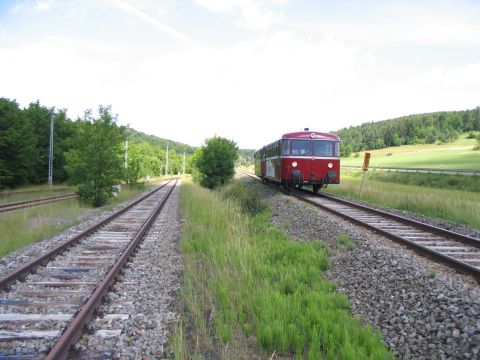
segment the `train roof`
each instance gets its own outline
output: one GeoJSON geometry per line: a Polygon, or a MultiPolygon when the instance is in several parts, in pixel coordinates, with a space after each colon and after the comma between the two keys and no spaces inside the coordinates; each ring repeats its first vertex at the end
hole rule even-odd
{"type": "Polygon", "coordinates": [[[338,141],[340,140],[339,136],[338,136],[334,134],[319,132],[313,131],[304,131],[300,132],[296,132],[284,134],[281,139],[320,139],[338,141]]]}

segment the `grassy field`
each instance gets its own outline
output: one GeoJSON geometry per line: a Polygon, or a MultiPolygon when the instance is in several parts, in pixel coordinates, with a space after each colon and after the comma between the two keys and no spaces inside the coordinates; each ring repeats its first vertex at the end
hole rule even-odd
{"type": "Polygon", "coordinates": [[[350,315],[349,306],[346,296],[336,291],[335,285],[324,278],[321,273],[329,266],[328,249],[320,240],[308,243],[294,242],[269,222],[270,216],[258,198],[238,182],[221,192],[206,190],[189,182],[183,182],[181,190],[181,201],[186,220],[181,246],[185,261],[185,270],[180,302],[181,321],[176,330],[172,345],[176,359],[215,358],[229,359],[268,358],[273,354],[312,359],[386,359],[394,357],[385,348],[379,335],[350,315]]]}
{"type": "MultiPolygon", "coordinates": [[[[80,204],[76,199],[71,199],[62,201],[34,207],[26,208],[8,212],[0,213],[0,256],[2,256],[35,242],[51,237],[67,228],[76,224],[85,216],[92,211],[91,207],[80,204]]],[[[122,190],[118,197],[113,198],[111,202],[103,207],[104,211],[112,208],[116,205],[133,197],[143,190],[143,186],[122,190]]]]}
{"type": "MultiPolygon", "coordinates": [[[[475,139],[467,139],[468,134],[464,134],[454,142],[445,144],[410,145],[367,151],[371,153],[370,166],[401,167],[442,168],[459,169],[480,169],[480,151],[472,151],[476,143],[475,139]]],[[[354,153],[348,158],[342,158],[342,165],[363,165],[364,152],[361,152],[357,158],[354,153]]]]}
{"type": "Polygon", "coordinates": [[[419,214],[457,222],[480,228],[480,179],[466,176],[451,177],[456,181],[460,181],[460,185],[454,186],[445,185],[448,180],[444,175],[422,174],[405,174],[367,173],[361,198],[359,194],[362,175],[360,171],[349,171],[343,170],[340,185],[330,185],[324,192],[342,195],[351,198],[363,200],[367,202],[401,210],[411,211],[419,214]],[[467,190],[457,190],[457,187],[463,187],[467,190]],[[468,181],[462,185],[462,180],[468,181]]]}

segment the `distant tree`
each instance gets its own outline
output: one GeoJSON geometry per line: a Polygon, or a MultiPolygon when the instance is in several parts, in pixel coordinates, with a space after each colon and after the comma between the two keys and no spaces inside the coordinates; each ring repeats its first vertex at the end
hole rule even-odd
{"type": "Polygon", "coordinates": [[[73,141],[73,148],[66,154],[67,162],[66,169],[69,175],[71,184],[79,185],[77,193],[81,199],[91,202],[93,206],[102,206],[108,198],[112,196],[115,190],[115,186],[124,178],[124,150],[125,128],[117,126],[116,117],[112,116],[110,107],[99,106],[99,118],[94,118],[91,111],[86,111],[84,119],[80,120],[78,132],[73,141]]]}
{"type": "Polygon", "coordinates": [[[238,157],[238,148],[235,142],[221,137],[215,137],[208,139],[202,149],[194,154],[195,161],[195,165],[198,170],[197,178],[199,178],[201,185],[211,189],[224,184],[233,178],[235,161],[238,157]]]}
{"type": "Polygon", "coordinates": [[[32,176],[35,156],[36,138],[33,130],[25,115],[16,102],[5,98],[0,98],[0,188],[7,187],[15,187],[27,183],[32,176]]]}
{"type": "Polygon", "coordinates": [[[474,146],[473,150],[480,150],[480,133],[476,135],[476,138],[477,144],[478,145],[474,146]]]}
{"type": "Polygon", "coordinates": [[[350,144],[346,144],[342,142],[340,144],[340,156],[343,157],[348,157],[351,155],[352,151],[352,145],[350,144]]]}
{"type": "MultiPolygon", "coordinates": [[[[27,120],[30,122],[32,128],[35,129],[34,134],[37,140],[35,151],[33,155],[34,162],[32,175],[29,180],[33,183],[46,183],[48,176],[48,161],[50,138],[50,124],[53,110],[41,105],[38,100],[37,102],[28,104],[30,105],[23,111],[27,120]]],[[[54,157],[53,162],[53,177],[55,182],[64,182],[68,177],[64,167],[66,162],[64,154],[70,149],[71,141],[70,141],[75,129],[71,121],[67,119],[65,110],[53,112],[54,116],[54,140],[53,153],[54,157]]]]}

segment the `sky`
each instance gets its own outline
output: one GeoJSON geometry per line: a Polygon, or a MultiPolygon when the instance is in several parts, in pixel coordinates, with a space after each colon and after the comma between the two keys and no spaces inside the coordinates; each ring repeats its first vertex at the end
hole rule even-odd
{"type": "Polygon", "coordinates": [[[417,113],[472,109],[480,105],[480,3],[476,0],[367,0],[0,0],[0,97],[15,99],[22,108],[38,99],[43,106],[67,109],[70,119],[82,117],[85,110],[110,104],[120,123],[146,133],[200,147],[208,137],[221,136],[236,141],[240,148],[257,148],[278,138],[283,134],[308,128],[317,131],[334,131],[345,127],[417,113]]]}

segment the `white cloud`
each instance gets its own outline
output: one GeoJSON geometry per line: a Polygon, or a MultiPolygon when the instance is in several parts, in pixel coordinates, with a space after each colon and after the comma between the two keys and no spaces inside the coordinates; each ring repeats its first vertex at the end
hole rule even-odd
{"type": "Polygon", "coordinates": [[[199,46],[196,42],[186,35],[171,27],[161,22],[157,19],[144,12],[122,0],[105,0],[106,2],[122,11],[128,15],[135,18],[139,19],[155,27],[165,33],[190,46],[199,46]]]}
{"type": "Polygon", "coordinates": [[[38,0],[35,5],[35,9],[38,11],[47,11],[52,7],[55,2],[55,0],[38,0]]]}
{"type": "MultiPolygon", "coordinates": [[[[257,1],[251,0],[194,0],[196,4],[212,12],[228,14],[235,19],[235,24],[248,29],[255,30],[265,30],[282,21],[283,17],[282,15],[267,9],[267,8],[257,1]]],[[[279,3],[286,3],[284,1],[276,2],[279,3]]]]}

